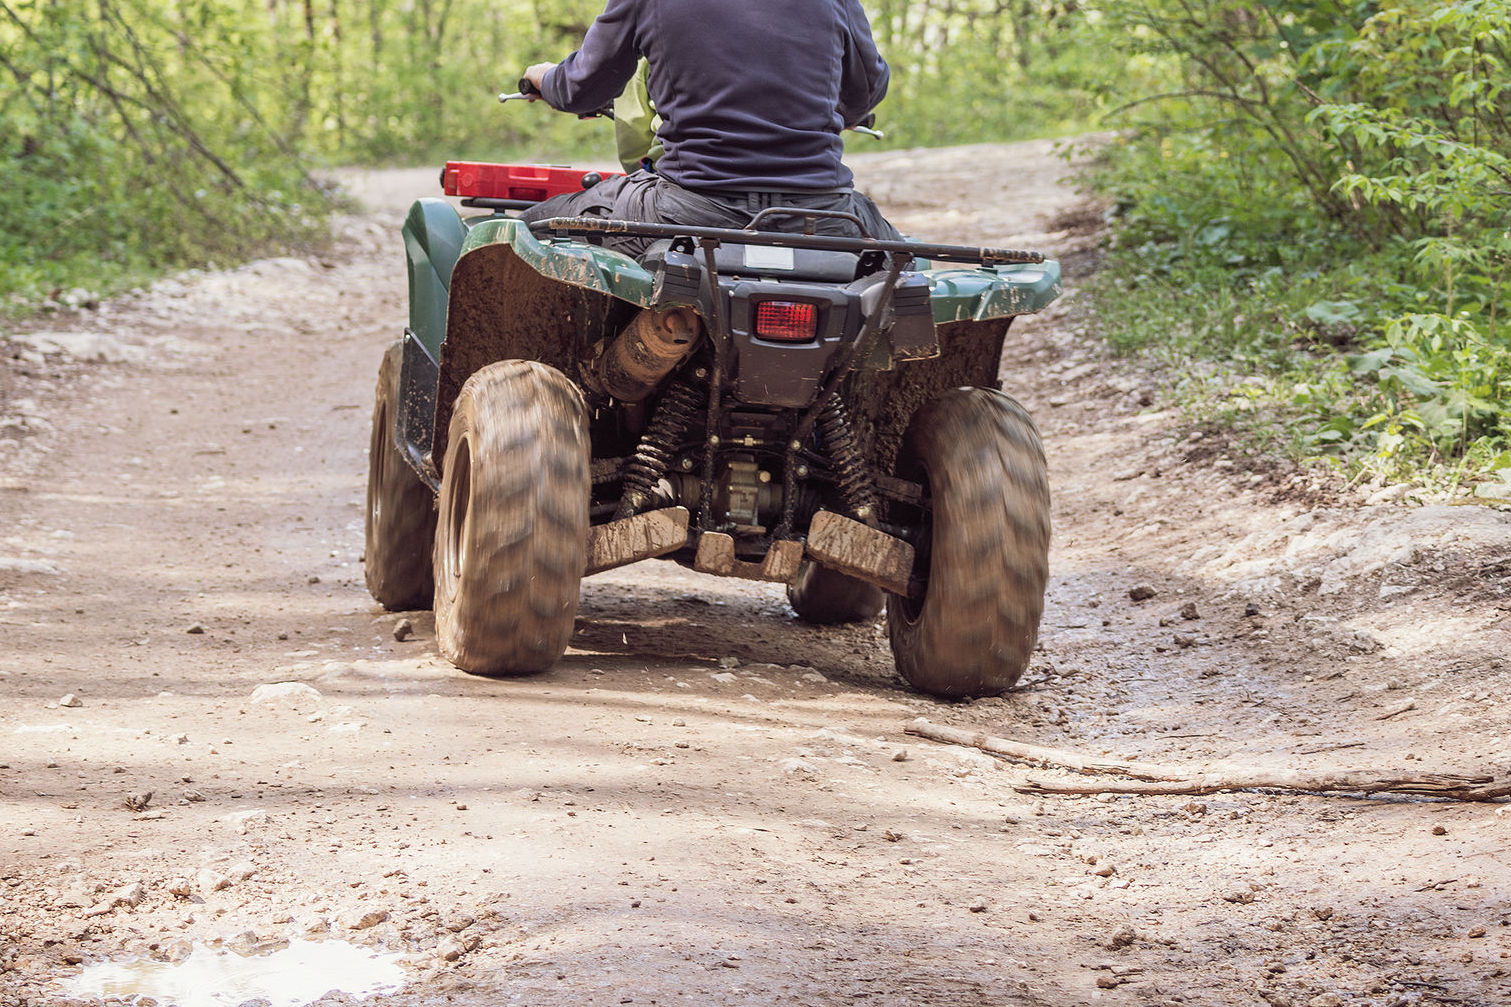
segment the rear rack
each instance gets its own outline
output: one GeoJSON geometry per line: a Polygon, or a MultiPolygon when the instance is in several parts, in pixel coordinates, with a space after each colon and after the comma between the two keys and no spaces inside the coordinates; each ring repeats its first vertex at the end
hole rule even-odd
{"type": "Polygon", "coordinates": [[[650,238],[689,238],[715,242],[835,251],[860,252],[874,251],[896,253],[937,261],[986,265],[1011,264],[1038,264],[1045,261],[1044,254],[1036,251],[925,243],[865,237],[861,238],[669,224],[589,217],[555,217],[528,223],[534,234],[577,235],[609,235],[650,238]]]}

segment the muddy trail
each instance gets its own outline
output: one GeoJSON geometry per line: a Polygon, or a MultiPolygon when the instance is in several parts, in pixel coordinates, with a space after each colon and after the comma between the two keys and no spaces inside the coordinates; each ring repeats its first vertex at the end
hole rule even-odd
{"type": "Polygon", "coordinates": [[[375,173],[351,180],[372,210],[342,220],[331,252],[181,276],[91,309],[44,315],[0,346],[0,995],[6,1007],[156,996],[159,1003],[319,1002],[383,1004],[1358,1005],[1511,1004],[1511,813],[1504,804],[1353,794],[1031,795],[1014,788],[1030,776],[1080,780],[903,733],[914,717],[1039,745],[1199,769],[1511,773],[1511,517],[1492,509],[1424,503],[1408,491],[1336,487],[1301,473],[1246,464],[1218,432],[1193,428],[1167,403],[1157,379],[1097,349],[1072,289],[1092,261],[1100,216],[1077,199],[1048,143],[861,155],[859,179],[903,229],[924,238],[1043,248],[1065,262],[1070,295],[1009,332],[1002,379],[1039,419],[1050,459],[1055,504],[1051,586],[1038,655],[1018,689],[1002,698],[949,704],[908,692],[894,676],[881,623],[820,631],[797,624],[780,589],[644,563],[587,580],[572,649],[550,674],[498,681],[459,674],[437,657],[428,613],[385,614],[364,592],[361,560],[367,429],[378,359],[405,322],[405,274],[397,228],[410,198],[432,191],[434,171],[375,173]],[[316,984],[292,999],[230,973],[272,951],[310,955],[285,969],[316,984]],[[136,963],[117,987],[98,980],[105,962],[136,963]],[[164,992],[196,962],[195,997],[164,992]],[[355,978],[335,971],[346,947],[361,949],[355,978]]]}

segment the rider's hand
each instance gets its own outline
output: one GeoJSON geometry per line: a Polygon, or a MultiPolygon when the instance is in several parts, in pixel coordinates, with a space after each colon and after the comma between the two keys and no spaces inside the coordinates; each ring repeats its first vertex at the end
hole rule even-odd
{"type": "MultiPolygon", "coordinates": [[[[558,64],[551,62],[546,62],[530,66],[524,72],[523,77],[533,85],[537,92],[540,90],[544,76],[558,64]]],[[[533,94],[528,97],[530,101],[539,100],[539,94],[533,94]]]]}

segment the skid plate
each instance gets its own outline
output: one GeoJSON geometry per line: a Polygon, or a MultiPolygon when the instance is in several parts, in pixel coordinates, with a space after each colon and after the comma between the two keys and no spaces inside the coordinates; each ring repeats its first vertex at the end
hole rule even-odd
{"type": "Polygon", "coordinates": [[[590,528],[585,576],[650,558],[665,555],[682,547],[688,540],[689,511],[682,507],[673,507],[648,512],[590,528]]]}
{"type": "Polygon", "coordinates": [[[746,579],[790,584],[795,582],[803,554],[802,544],[794,541],[778,541],[773,544],[761,562],[742,561],[735,556],[735,540],[725,533],[706,532],[700,536],[693,569],[703,572],[746,579]]]}

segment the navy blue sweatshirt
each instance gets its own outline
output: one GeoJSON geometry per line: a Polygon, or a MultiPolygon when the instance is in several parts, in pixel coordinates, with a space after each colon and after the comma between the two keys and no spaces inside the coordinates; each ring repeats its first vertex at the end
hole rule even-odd
{"type": "Polygon", "coordinates": [[[675,183],[693,189],[761,189],[818,190],[848,187],[853,175],[842,163],[841,129],[862,119],[885,95],[890,71],[876,49],[860,0],[611,0],[588,30],[581,46],[544,77],[541,95],[556,109],[578,113],[591,111],[618,97],[643,55],[650,61],[649,93],[663,121],[659,134],[666,148],[656,170],[675,183]]]}

